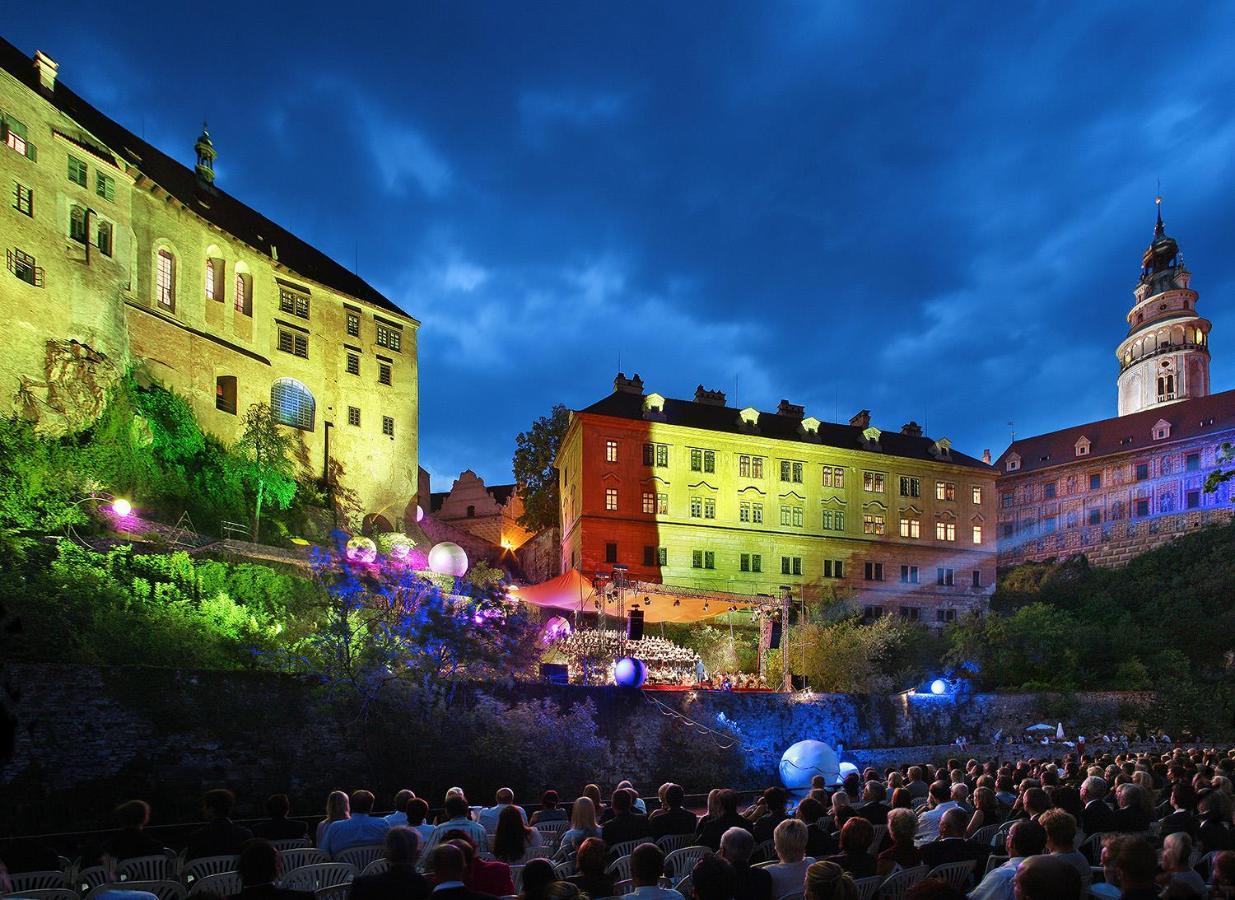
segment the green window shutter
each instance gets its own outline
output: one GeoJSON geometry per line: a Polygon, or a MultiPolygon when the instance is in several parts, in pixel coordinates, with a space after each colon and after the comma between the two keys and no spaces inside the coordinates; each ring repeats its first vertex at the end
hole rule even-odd
{"type": "Polygon", "coordinates": [[[37,161],[37,154],[35,145],[31,143],[27,142],[27,158],[32,161],[37,161]]]}

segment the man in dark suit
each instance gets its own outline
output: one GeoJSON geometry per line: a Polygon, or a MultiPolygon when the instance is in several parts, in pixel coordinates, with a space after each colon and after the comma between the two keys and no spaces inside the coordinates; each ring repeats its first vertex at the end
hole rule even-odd
{"type": "Polygon", "coordinates": [[[420,842],[418,834],[406,826],[397,826],[388,831],[385,841],[385,857],[389,864],[388,870],[379,874],[356,878],[351,884],[348,900],[422,900],[429,897],[432,887],[426,879],[415,870],[420,842]]]}
{"type": "Polygon", "coordinates": [[[720,816],[706,824],[699,833],[696,841],[697,845],[706,846],[715,851],[719,848],[721,838],[728,829],[735,827],[741,828],[749,832],[752,831],[751,823],[737,812],[738,796],[733,790],[725,789],[721,792],[719,799],[722,811],[720,816]]]}
{"type": "Polygon", "coordinates": [[[886,825],[887,817],[890,807],[883,801],[886,795],[886,787],[882,781],[867,781],[863,789],[863,803],[857,807],[857,814],[866,819],[874,825],[886,825]]]}
{"type": "Polygon", "coordinates": [[[730,864],[734,873],[733,880],[733,900],[773,900],[772,895],[773,884],[771,876],[766,869],[750,867],[750,861],[755,845],[753,837],[747,829],[739,827],[732,827],[724,832],[720,840],[719,856],[730,864]]]}
{"type": "Polygon", "coordinates": [[[1115,829],[1115,813],[1106,802],[1107,784],[1103,778],[1096,776],[1090,776],[1082,783],[1080,794],[1084,808],[1082,814],[1082,825],[1086,835],[1109,832],[1115,829]]]}
{"type": "Polygon", "coordinates": [[[1195,792],[1187,781],[1177,781],[1172,787],[1169,800],[1171,811],[1160,819],[1159,835],[1162,839],[1172,833],[1185,832],[1195,842],[1198,834],[1199,822],[1192,812],[1195,802],[1195,792]]]}
{"type": "Polygon", "coordinates": [[[970,815],[960,808],[953,808],[946,811],[940,819],[938,839],[922,845],[919,849],[923,863],[932,868],[947,863],[966,861],[971,860],[975,862],[975,872],[981,874],[985,869],[985,865],[990,849],[964,837],[970,815]]]}
{"type": "Polygon", "coordinates": [[[268,798],[266,805],[268,819],[254,826],[252,835],[271,841],[280,840],[301,839],[307,836],[307,823],[287,818],[290,811],[290,802],[287,794],[275,794],[268,798]]]}
{"type": "Polygon", "coordinates": [[[275,885],[281,873],[281,863],[279,853],[270,842],[263,839],[251,839],[242,847],[237,864],[237,870],[241,878],[242,889],[232,900],[313,900],[314,894],[309,891],[296,891],[281,888],[275,885]]]}
{"type": "Polygon", "coordinates": [[[788,817],[786,807],[789,799],[787,791],[780,787],[769,787],[763,792],[760,805],[767,811],[754,822],[752,833],[757,843],[773,839],[773,833],[777,825],[788,817]]]}
{"type": "Polygon", "coordinates": [[[645,838],[650,836],[652,832],[647,817],[634,812],[632,808],[632,793],[624,789],[618,789],[612,794],[611,803],[615,815],[602,827],[602,838],[609,847],[621,842],[645,838]]]}
{"type": "Polygon", "coordinates": [[[119,805],[114,812],[121,829],[102,845],[102,853],[115,860],[123,860],[135,857],[157,854],[163,852],[164,847],[163,843],[145,834],[144,829],[148,823],[150,814],[150,806],[142,800],[132,800],[119,805]]]}
{"type": "Polygon", "coordinates": [[[697,825],[697,816],[691,811],[684,809],[684,790],[679,784],[669,784],[664,793],[664,807],[652,813],[649,819],[652,837],[656,839],[670,835],[694,835],[697,825]]]}
{"type": "Polygon", "coordinates": [[[202,857],[240,854],[241,848],[254,837],[249,829],[234,824],[229,818],[235,801],[233,793],[225,788],[207,791],[204,797],[204,811],[210,822],[189,836],[186,847],[185,858],[191,860],[202,857]]]}
{"type": "Polygon", "coordinates": [[[465,861],[461,849],[449,842],[435,847],[429,859],[436,883],[431,896],[436,900],[494,900],[494,895],[482,893],[469,889],[464,885],[465,861]]]}

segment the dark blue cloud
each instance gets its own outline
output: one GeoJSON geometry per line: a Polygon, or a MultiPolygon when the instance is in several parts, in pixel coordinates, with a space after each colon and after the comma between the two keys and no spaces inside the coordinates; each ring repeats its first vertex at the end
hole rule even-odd
{"type": "Polygon", "coordinates": [[[970,452],[1003,449],[1010,427],[1025,435],[1115,413],[1115,349],[1152,222],[1156,178],[1162,180],[1168,228],[1180,241],[1213,328],[1214,387],[1235,387],[1233,211],[1235,9],[1216,3],[1163,13],[1161,4],[1024,4],[1015,9],[980,4],[648,3],[220,4],[208,7],[129,3],[122,18],[95,3],[28,7],[7,22],[9,40],[57,56],[64,80],[120,120],[188,162],[201,118],[208,118],[220,152],[220,183],[359,271],[422,321],[422,462],[440,481],[468,465],[494,481],[507,479],[514,434],[555,402],[583,405],[606,393],[618,360],[661,394],[687,396],[698,382],[739,393],[740,402],[771,409],[782,396],[827,419],[869,408],[882,428],[915,418],[970,452]]]}

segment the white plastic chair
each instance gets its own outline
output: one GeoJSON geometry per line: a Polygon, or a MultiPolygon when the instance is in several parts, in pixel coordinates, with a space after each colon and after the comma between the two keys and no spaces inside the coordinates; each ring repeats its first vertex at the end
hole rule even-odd
{"type": "Polygon", "coordinates": [[[330,861],[326,853],[318,848],[294,848],[281,852],[282,871],[287,872],[307,866],[326,863],[330,861]]]}
{"type": "Polygon", "coordinates": [[[960,891],[965,891],[971,883],[976,862],[972,860],[965,860],[940,865],[931,870],[926,877],[937,878],[945,881],[950,885],[960,891]]]}
{"type": "Polygon", "coordinates": [[[605,873],[614,876],[617,881],[629,880],[631,876],[631,856],[627,854],[614,861],[607,866],[605,873]]]}
{"type": "Polygon", "coordinates": [[[563,880],[574,874],[575,862],[572,858],[553,865],[555,875],[558,880],[563,880]]]}
{"type": "Polygon", "coordinates": [[[685,878],[678,882],[676,889],[685,897],[690,897],[692,892],[692,875],[688,874],[685,878]]]}
{"type": "Polygon", "coordinates": [[[521,893],[524,867],[523,865],[510,865],[510,872],[512,881],[516,894],[521,893]]]}
{"type": "Polygon", "coordinates": [[[854,883],[858,893],[858,900],[873,900],[875,894],[883,880],[880,876],[871,876],[866,878],[856,879],[854,883]]]}
{"type": "Polygon", "coordinates": [[[682,835],[667,835],[660,838],[655,842],[665,855],[678,850],[696,845],[694,835],[684,834],[682,835]]]}
{"type": "Polygon", "coordinates": [[[311,865],[298,868],[285,874],[281,882],[282,887],[290,890],[313,891],[349,883],[355,878],[355,868],[348,863],[335,862],[311,865]]]}
{"type": "Polygon", "coordinates": [[[645,842],[644,840],[632,840],[617,843],[608,848],[608,860],[613,861],[624,856],[628,856],[636,847],[645,842]]]}
{"type": "Polygon", "coordinates": [[[389,870],[390,864],[386,858],[381,858],[373,861],[366,866],[361,872],[361,877],[365,877],[384,873],[389,870]]]}
{"type": "Polygon", "coordinates": [[[357,871],[361,871],[370,863],[383,857],[385,848],[381,845],[363,845],[348,848],[339,852],[334,858],[333,862],[349,864],[357,871]]]}
{"type": "Polygon", "coordinates": [[[985,847],[991,847],[993,838],[1000,828],[1000,824],[994,824],[981,827],[974,832],[971,838],[974,842],[978,843],[985,847]]]}
{"type": "Polygon", "coordinates": [[[13,874],[9,876],[12,888],[8,895],[23,895],[30,891],[44,889],[70,889],[70,883],[64,872],[56,870],[42,870],[13,874]]]}
{"type": "Polygon", "coordinates": [[[984,876],[1008,861],[1009,856],[993,854],[988,857],[986,866],[984,876]]]}
{"type": "Polygon", "coordinates": [[[227,897],[240,893],[243,887],[242,880],[239,872],[231,871],[202,876],[196,879],[190,888],[188,895],[192,896],[200,892],[207,892],[227,897]]]}
{"type": "Polygon", "coordinates": [[[882,843],[888,832],[888,827],[885,825],[873,825],[874,836],[868,850],[871,855],[878,855],[879,850],[882,843]]]}
{"type": "Polygon", "coordinates": [[[670,853],[665,857],[664,866],[666,873],[670,875],[675,883],[691,872],[694,866],[698,861],[712,852],[707,846],[690,846],[670,853]]]}
{"type": "Polygon", "coordinates": [[[112,880],[112,873],[103,865],[94,865],[80,869],[74,878],[71,886],[75,888],[79,893],[84,894],[99,886],[112,880]]]}
{"type": "Polygon", "coordinates": [[[211,875],[236,871],[239,856],[231,855],[221,855],[217,856],[199,857],[185,864],[181,872],[181,880],[187,885],[192,886],[197,880],[211,875]]]}
{"type": "Polygon", "coordinates": [[[924,879],[928,871],[928,866],[921,865],[907,869],[903,869],[888,876],[879,889],[877,896],[880,900],[904,900],[909,889],[924,879]]]}
{"type": "Polygon", "coordinates": [[[627,879],[617,883],[614,888],[617,896],[624,896],[634,892],[633,880],[627,879]]]}
{"type": "Polygon", "coordinates": [[[1077,848],[1092,864],[1096,864],[1100,861],[1101,847],[1101,843],[1105,833],[1097,832],[1088,836],[1077,848]]]}
{"type": "Polygon", "coordinates": [[[150,882],[169,880],[174,874],[174,858],[164,854],[152,854],[121,860],[116,863],[116,870],[117,880],[121,882],[137,881],[150,882]]]}
{"type": "Polygon", "coordinates": [[[282,853],[289,850],[307,848],[311,846],[310,840],[306,836],[305,838],[285,839],[274,840],[270,842],[274,847],[282,853]]]}

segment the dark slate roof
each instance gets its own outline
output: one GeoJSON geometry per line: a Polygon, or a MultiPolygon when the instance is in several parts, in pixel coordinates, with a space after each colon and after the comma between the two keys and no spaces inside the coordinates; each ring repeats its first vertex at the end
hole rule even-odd
{"type": "MultiPolygon", "coordinates": [[[[369,302],[401,317],[407,314],[360,277],[216,186],[214,192],[204,192],[199,188],[195,171],[152,146],[99,111],[72,91],[58,78],[52,95],[48,98],[41,90],[33,61],[12,44],[0,37],[0,67],[37,94],[46,98],[59,110],[105,144],[110,151],[135,167],[197,215],[269,257],[272,245],[277,251],[279,263],[294,272],[339,292],[369,302]]],[[[32,136],[37,145],[40,138],[32,136]]]]}
{"type": "Polygon", "coordinates": [[[487,491],[500,506],[505,506],[513,494],[516,488],[516,484],[499,485],[487,486],[487,491]]]}
{"type": "Polygon", "coordinates": [[[1209,434],[1227,433],[1223,439],[1230,440],[1235,428],[1235,389],[1203,397],[1152,408],[1136,413],[1078,425],[1050,433],[1016,440],[1003,453],[995,463],[1002,473],[1007,474],[1005,465],[1008,454],[1015,452],[1021,456],[1021,467],[1016,472],[1030,472],[1064,464],[1143,449],[1209,434]],[[1161,419],[1171,424],[1170,438],[1156,442],[1152,435],[1153,427],[1161,419]],[[1083,435],[1090,441],[1090,453],[1083,457],[1076,457],[1075,445],[1083,435]]]}
{"type": "Polygon", "coordinates": [[[450,492],[433,492],[430,496],[430,512],[436,512],[441,509],[447,497],[449,497],[450,492]]]}
{"type": "MultiPolygon", "coordinates": [[[[735,434],[746,434],[739,425],[740,409],[684,400],[666,398],[662,417],[653,420],[645,419],[643,412],[644,396],[637,393],[617,391],[578,412],[627,419],[663,422],[667,424],[735,434]]],[[[820,423],[817,437],[805,435],[801,429],[801,418],[774,413],[760,412],[756,436],[805,444],[829,446],[850,450],[865,450],[862,441],[863,429],[853,425],[825,422],[820,423]]],[[[930,452],[934,442],[930,437],[905,435],[897,431],[882,431],[880,441],[883,455],[942,462],[988,470],[990,466],[953,448],[948,459],[938,460],[930,452]]]]}

